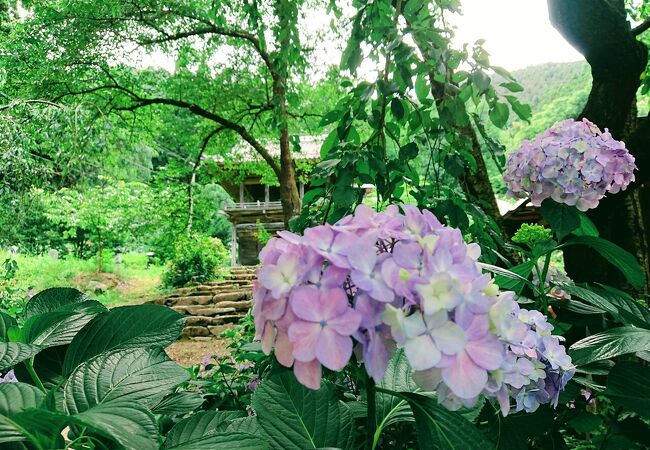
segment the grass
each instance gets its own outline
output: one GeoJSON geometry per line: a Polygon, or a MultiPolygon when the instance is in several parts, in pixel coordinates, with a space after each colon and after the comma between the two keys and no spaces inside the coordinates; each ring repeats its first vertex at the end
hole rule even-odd
{"type": "Polygon", "coordinates": [[[18,269],[14,278],[10,281],[11,287],[25,291],[30,290],[36,292],[52,287],[71,286],[86,292],[92,297],[106,304],[137,302],[157,295],[165,267],[157,265],[147,266],[147,255],[139,253],[122,254],[122,264],[115,264],[112,254],[107,254],[103,259],[103,273],[97,274],[97,257],[86,260],[79,259],[69,255],[63,258],[53,259],[48,255],[35,256],[31,255],[13,255],[0,251],[0,263],[11,256],[17,261],[18,269]],[[92,287],[99,284],[103,284],[106,289],[96,292],[92,287]]]}

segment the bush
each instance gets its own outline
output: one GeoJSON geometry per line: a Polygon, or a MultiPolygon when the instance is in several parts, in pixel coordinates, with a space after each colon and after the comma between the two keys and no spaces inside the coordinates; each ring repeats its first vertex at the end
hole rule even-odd
{"type": "Polygon", "coordinates": [[[163,282],[165,286],[174,287],[182,286],[191,281],[206,281],[216,276],[216,269],[220,266],[224,266],[228,259],[228,253],[222,242],[216,238],[210,238],[199,235],[193,235],[188,237],[184,237],[178,240],[175,246],[174,256],[170,264],[168,271],[164,274],[163,282]]]}

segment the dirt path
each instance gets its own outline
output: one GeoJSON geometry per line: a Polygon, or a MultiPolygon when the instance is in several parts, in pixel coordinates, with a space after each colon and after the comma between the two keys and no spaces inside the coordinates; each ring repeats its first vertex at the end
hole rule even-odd
{"type": "Polygon", "coordinates": [[[220,356],[224,356],[228,354],[228,350],[226,347],[228,344],[227,340],[222,339],[190,340],[184,339],[176,342],[167,348],[167,352],[171,359],[172,359],[182,366],[189,367],[200,363],[207,355],[220,356]]]}

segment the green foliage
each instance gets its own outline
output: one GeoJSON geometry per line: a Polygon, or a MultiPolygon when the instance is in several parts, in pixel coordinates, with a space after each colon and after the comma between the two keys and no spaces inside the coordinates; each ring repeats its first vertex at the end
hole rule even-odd
{"type": "MultiPolygon", "coordinates": [[[[50,289],[35,296],[26,304],[23,327],[11,326],[7,334],[12,341],[2,338],[2,369],[13,367],[20,382],[0,384],[0,442],[22,442],[37,449],[62,448],[65,443],[61,431],[66,427],[71,427],[65,438],[68,442],[75,441],[104,445],[106,439],[127,448],[158,448],[161,439],[155,418],[149,408],[189,378],[187,372],[169,360],[162,349],[178,336],[183,322],[181,316],[163,307],[154,305],[118,308],[109,311],[74,289],[50,289]],[[114,319],[122,327],[131,331],[113,336],[107,346],[105,336],[93,329],[95,321],[108,322],[114,319]],[[61,352],[68,366],[48,355],[53,351],[61,352]],[[79,341],[85,351],[79,351],[79,341]],[[55,396],[63,400],[53,402],[55,396]],[[170,314],[170,320],[162,320],[170,314]]],[[[119,330],[119,326],[103,330],[119,330]]]]}
{"type": "Polygon", "coordinates": [[[184,285],[191,281],[207,281],[215,277],[217,274],[216,270],[227,263],[229,255],[224,245],[217,239],[209,238],[196,234],[180,238],[176,243],[174,255],[164,276],[163,280],[165,285],[175,287],[184,285]]]}
{"type": "Polygon", "coordinates": [[[552,230],[536,224],[522,224],[512,237],[512,241],[519,244],[525,244],[532,248],[534,244],[541,241],[552,239],[552,230]]]}

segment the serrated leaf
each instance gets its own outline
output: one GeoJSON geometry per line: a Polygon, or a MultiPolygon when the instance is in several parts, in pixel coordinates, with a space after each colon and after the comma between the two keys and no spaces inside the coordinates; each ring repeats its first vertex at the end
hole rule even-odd
{"type": "Polygon", "coordinates": [[[78,366],[71,374],[64,387],[64,400],[66,409],[69,414],[76,414],[87,410],[101,403],[109,404],[116,401],[137,403],[148,407],[156,404],[166,395],[172,392],[180,384],[190,379],[188,372],[169,359],[162,349],[122,349],[101,354],[78,366]]]}
{"type": "Polygon", "coordinates": [[[420,394],[407,392],[398,394],[405,398],[411,407],[415,420],[420,448],[432,448],[446,450],[482,450],[491,447],[484,435],[469,421],[460,414],[449,410],[438,404],[436,399],[420,394]]]}
{"type": "Polygon", "coordinates": [[[627,326],[610,329],[606,331],[589,336],[575,343],[570,347],[569,352],[574,364],[579,365],[584,365],[599,360],[612,358],[616,356],[647,350],[650,346],[650,331],[645,329],[641,329],[634,327],[627,326]]]}
{"type": "Polygon", "coordinates": [[[293,373],[287,371],[264,380],[252,396],[252,405],[257,414],[258,422],[272,448],[279,449],[293,448],[308,449],[327,447],[334,447],[344,449],[351,449],[353,444],[353,436],[352,419],[347,407],[336,399],[334,388],[330,383],[324,382],[318,391],[311,390],[298,383],[293,373]]]}
{"type": "Polygon", "coordinates": [[[21,362],[30,358],[35,355],[41,350],[40,346],[15,342],[10,342],[6,343],[0,343],[0,371],[3,371],[21,362]]]}
{"type": "MultiPolygon", "coordinates": [[[[377,392],[376,397],[376,410],[377,428],[379,435],[385,428],[398,421],[414,421],[413,416],[410,408],[405,399],[397,397],[393,395],[377,392]]],[[[390,360],[383,378],[378,384],[379,387],[393,391],[399,392],[403,391],[408,392],[416,391],[417,387],[412,378],[411,374],[412,370],[403,350],[398,350],[390,360]]]]}
{"type": "Polygon", "coordinates": [[[50,313],[64,307],[68,307],[75,304],[90,300],[85,294],[73,288],[65,287],[57,287],[43,290],[32,297],[25,306],[23,315],[26,320],[35,315],[50,313]]]}
{"type": "Polygon", "coordinates": [[[41,404],[45,397],[44,393],[36,387],[29,384],[17,382],[19,383],[0,383],[0,415],[10,416],[26,409],[33,408],[38,408],[41,404]]]}
{"type": "Polygon", "coordinates": [[[166,396],[157,404],[153,407],[151,409],[154,414],[169,415],[179,415],[186,414],[195,410],[203,404],[205,400],[200,394],[192,392],[175,392],[166,396]]]}
{"type": "Polygon", "coordinates": [[[69,344],[77,333],[94,317],[107,309],[100,303],[93,300],[63,306],[56,310],[51,312],[31,316],[25,323],[21,330],[21,337],[24,342],[39,345],[45,347],[51,347],[69,344]]]}
{"type": "Polygon", "coordinates": [[[96,406],[79,414],[71,416],[71,420],[78,425],[89,428],[101,435],[118,443],[127,450],[157,450],[159,446],[159,437],[158,426],[152,413],[144,407],[136,403],[128,402],[109,402],[96,406]]]}
{"type": "Polygon", "coordinates": [[[187,442],[183,442],[171,447],[163,447],[169,450],[204,450],[208,449],[213,450],[266,450],[270,448],[268,444],[260,438],[249,434],[236,432],[223,433],[213,434],[195,439],[187,442]]]}
{"type": "Polygon", "coordinates": [[[101,353],[115,349],[139,348],[144,347],[166,347],[175,341],[181,333],[184,321],[183,316],[165,306],[150,304],[118,307],[97,316],[84,326],[71,342],[64,363],[64,373],[69,373],[81,363],[101,353]]]}
{"type": "Polygon", "coordinates": [[[192,415],[176,424],[169,432],[163,446],[163,449],[180,448],[185,444],[198,441],[210,434],[215,434],[226,430],[232,420],[243,417],[243,413],[236,411],[203,411],[192,415]]]}
{"type": "Polygon", "coordinates": [[[261,436],[263,435],[263,432],[256,417],[249,417],[251,416],[232,420],[226,429],[226,432],[242,432],[250,435],[261,436]]]}
{"type": "Polygon", "coordinates": [[[43,409],[29,408],[9,416],[0,415],[0,443],[29,441],[34,447],[45,449],[55,449],[64,448],[65,444],[61,432],[68,421],[68,417],[63,414],[43,409]]]}

